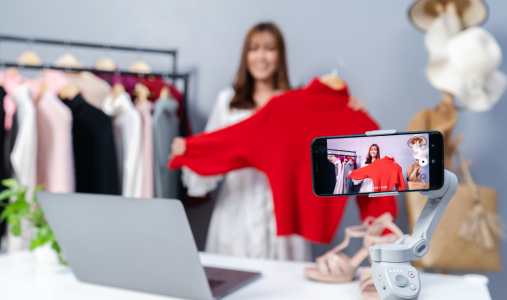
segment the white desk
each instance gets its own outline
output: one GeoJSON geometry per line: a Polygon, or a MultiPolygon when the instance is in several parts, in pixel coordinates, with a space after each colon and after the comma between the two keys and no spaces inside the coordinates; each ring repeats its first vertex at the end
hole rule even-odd
{"type": "MultiPolygon", "coordinates": [[[[168,300],[173,298],[89,284],[78,282],[69,268],[56,264],[37,264],[32,254],[24,252],[0,256],[0,299],[5,300],[103,300],[168,300]]],[[[261,278],[224,298],[228,300],[251,299],[289,299],[294,300],[305,299],[362,300],[357,281],[340,284],[328,284],[309,281],[304,278],[303,271],[309,263],[282,262],[229,257],[202,253],[201,258],[204,265],[258,271],[264,274],[261,278]]],[[[430,274],[421,274],[422,290],[419,300],[459,299],[484,300],[491,299],[486,283],[474,283],[461,276],[430,274]]]]}

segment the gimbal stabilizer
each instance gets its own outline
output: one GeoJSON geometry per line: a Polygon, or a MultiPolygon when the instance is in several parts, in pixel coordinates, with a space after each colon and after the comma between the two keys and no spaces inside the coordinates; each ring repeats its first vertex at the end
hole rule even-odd
{"type": "MultiPolygon", "coordinates": [[[[418,260],[424,256],[429,250],[429,242],[449,202],[456,193],[458,186],[458,181],[456,175],[446,170],[444,172],[444,184],[441,189],[420,193],[428,198],[426,203],[414,227],[412,235],[404,235],[393,244],[378,244],[370,247],[370,256],[373,261],[372,267],[372,271],[375,287],[383,300],[388,300],[417,299],[421,290],[420,278],[417,270],[411,266],[410,262],[418,260]]],[[[394,133],[396,131],[385,131],[367,132],[366,135],[374,135],[394,133]]],[[[392,193],[379,193],[369,195],[372,197],[376,197],[392,193]]]]}

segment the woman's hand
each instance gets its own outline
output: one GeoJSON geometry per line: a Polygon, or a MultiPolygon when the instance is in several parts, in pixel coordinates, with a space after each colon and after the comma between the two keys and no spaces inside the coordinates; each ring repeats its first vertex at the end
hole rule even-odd
{"type": "Polygon", "coordinates": [[[171,146],[171,153],[169,156],[169,160],[172,160],[174,157],[183,155],[186,151],[186,142],[185,138],[180,137],[175,137],[171,146]]]}
{"type": "Polygon", "coordinates": [[[368,110],[366,106],[362,100],[359,97],[352,95],[349,98],[348,104],[347,106],[353,110],[356,111],[360,111],[366,113],[368,113],[368,110]]]}
{"type": "Polygon", "coordinates": [[[353,170],[349,170],[348,176],[349,175],[351,175],[352,171],[353,170]]]}

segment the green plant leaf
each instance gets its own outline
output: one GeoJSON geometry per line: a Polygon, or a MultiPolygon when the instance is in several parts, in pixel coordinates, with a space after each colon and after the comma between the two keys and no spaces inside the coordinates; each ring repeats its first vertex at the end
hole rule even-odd
{"type": "Polygon", "coordinates": [[[17,222],[17,223],[12,224],[12,228],[11,231],[14,236],[20,236],[21,234],[21,222],[17,222]]]}
{"type": "Polygon", "coordinates": [[[17,191],[15,190],[9,189],[5,189],[7,190],[3,190],[0,194],[0,201],[4,200],[9,199],[13,196],[17,195],[17,191]]]}
{"type": "Polygon", "coordinates": [[[46,240],[37,239],[33,240],[30,246],[30,251],[32,251],[38,247],[39,247],[47,243],[48,241],[46,240]]]}
{"type": "Polygon", "coordinates": [[[0,222],[5,221],[3,220],[7,219],[9,220],[7,220],[10,224],[9,217],[12,213],[12,210],[8,209],[10,208],[10,205],[5,208],[4,209],[0,215],[0,222]]]}
{"type": "Polygon", "coordinates": [[[17,180],[13,179],[6,179],[2,180],[2,185],[3,185],[8,188],[15,190],[19,189],[19,184],[17,180]]]}
{"type": "Polygon", "coordinates": [[[54,240],[52,245],[52,249],[56,251],[58,253],[62,252],[61,251],[61,249],[57,241],[55,240],[54,240]]]}

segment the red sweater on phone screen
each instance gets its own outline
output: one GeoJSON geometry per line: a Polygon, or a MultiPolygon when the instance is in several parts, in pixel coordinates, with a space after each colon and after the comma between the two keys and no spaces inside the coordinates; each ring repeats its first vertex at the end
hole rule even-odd
{"type": "Polygon", "coordinates": [[[396,186],[396,190],[406,190],[406,187],[401,166],[396,163],[393,157],[385,156],[384,158],[376,160],[367,166],[352,171],[352,173],[346,178],[350,178],[357,180],[368,178],[372,179],[374,187],[374,192],[392,191],[394,185],[396,186]]]}
{"type": "MultiPolygon", "coordinates": [[[[312,140],[317,137],[357,134],[378,129],[378,125],[365,113],[351,110],[347,105],[349,96],[346,88],[339,90],[333,90],[316,79],[303,89],[286,92],[275,97],[263,108],[246,120],[218,131],[192,136],[186,139],[186,153],[175,158],[168,165],[173,169],[186,166],[201,175],[216,175],[247,167],[254,167],[266,174],[272,189],[278,236],[297,234],[313,242],[330,243],[332,240],[345,208],[347,197],[336,197],[322,198],[315,196],[312,189],[310,145],[312,140]]],[[[383,197],[371,200],[363,196],[357,199],[363,219],[369,216],[377,217],[386,212],[390,212],[393,216],[397,215],[396,197],[383,197]]]]}

